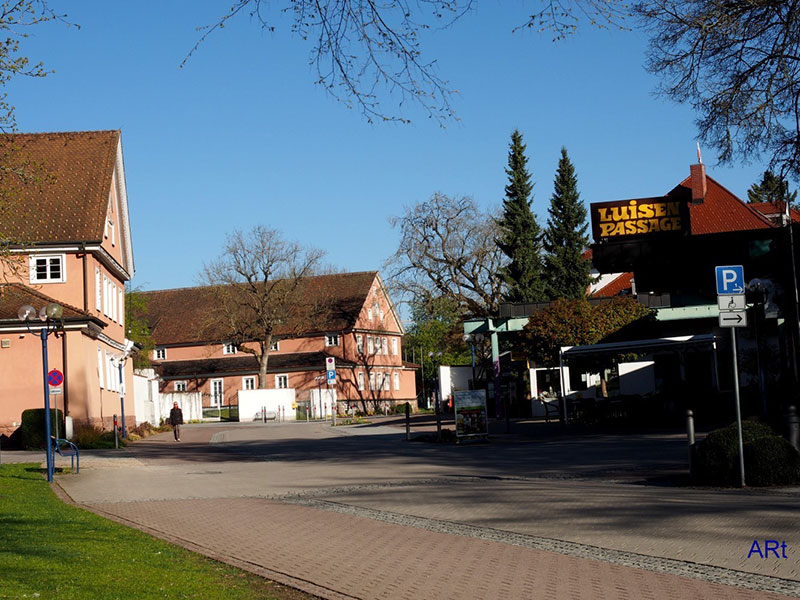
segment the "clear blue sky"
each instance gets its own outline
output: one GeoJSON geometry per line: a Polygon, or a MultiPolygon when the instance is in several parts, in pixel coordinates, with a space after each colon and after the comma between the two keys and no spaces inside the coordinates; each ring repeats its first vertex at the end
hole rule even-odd
{"type": "MultiPolygon", "coordinates": [[[[692,110],[652,96],[657,80],[643,70],[646,39],[638,33],[585,30],[555,45],[548,35],[512,31],[528,14],[522,2],[482,2],[456,26],[428,35],[430,56],[439,58],[439,72],[460,92],[454,102],[461,120],[443,129],[412,109],[405,112],[413,124],[370,124],[313,84],[314,73],[308,64],[309,46],[289,35],[289,21],[279,21],[277,33],[264,33],[245,16],[211,38],[181,71],[177,67],[199,36],[194,27],[210,23],[230,6],[229,0],[177,1],[150,3],[85,1],[53,1],[80,29],[48,23],[22,43],[26,54],[57,72],[44,79],[16,80],[7,90],[16,109],[21,132],[107,129],[122,129],[136,267],[135,285],[148,289],[195,285],[203,262],[218,256],[226,232],[260,223],[281,229],[287,237],[325,249],[329,263],[348,270],[380,269],[400,238],[388,219],[437,191],[452,195],[471,195],[485,208],[502,202],[509,137],[515,127],[523,133],[535,186],[534,210],[544,224],[560,147],[566,145],[577,171],[582,198],[586,203],[663,194],[686,176],[695,157],[696,132],[692,110]]],[[[702,153],[711,175],[742,198],[764,169],[763,163],[717,168],[715,154],[707,148],[702,153]]]]}

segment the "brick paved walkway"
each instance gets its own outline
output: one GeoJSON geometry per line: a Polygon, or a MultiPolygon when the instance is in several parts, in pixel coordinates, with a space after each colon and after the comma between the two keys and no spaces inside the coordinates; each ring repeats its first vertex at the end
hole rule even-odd
{"type": "MultiPolygon", "coordinates": [[[[374,434],[360,446],[352,436],[316,425],[236,429],[220,437],[229,442],[210,447],[203,443],[220,430],[185,430],[183,447],[158,438],[125,455],[130,466],[115,469],[110,459],[87,464],[85,474],[59,477],[59,482],[74,500],[96,511],[208,555],[326,598],[400,599],[443,598],[759,598],[800,597],[798,574],[797,493],[725,492],[623,484],[605,480],[536,478],[535,464],[520,463],[517,469],[525,478],[472,478],[469,472],[485,473],[510,460],[503,448],[493,448],[491,460],[461,452],[462,464],[442,459],[439,448],[422,445],[399,446],[391,435],[384,442],[374,434]],[[761,535],[788,537],[791,558],[785,561],[743,561],[741,544],[761,535]],[[248,444],[268,436],[271,444],[248,444]]],[[[515,457],[523,455],[518,448],[509,448],[515,457]]],[[[444,454],[461,451],[442,447],[444,454]]],[[[548,473],[558,466],[548,463],[548,473]]]]}

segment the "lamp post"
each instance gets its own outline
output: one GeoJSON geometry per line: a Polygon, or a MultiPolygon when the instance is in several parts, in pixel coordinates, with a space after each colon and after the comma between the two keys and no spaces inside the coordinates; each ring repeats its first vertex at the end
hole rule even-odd
{"type": "Polygon", "coordinates": [[[43,307],[37,312],[33,306],[26,304],[19,308],[18,315],[21,321],[25,321],[28,331],[33,334],[29,321],[37,316],[43,322],[39,332],[42,345],[43,369],[43,386],[45,413],[45,428],[47,479],[52,484],[54,471],[53,464],[51,433],[51,427],[48,374],[48,360],[47,339],[51,333],[57,337],[63,336],[63,307],[57,303],[53,302],[43,307]]]}
{"type": "Polygon", "coordinates": [[[476,389],[476,380],[475,357],[475,343],[478,343],[482,342],[484,337],[483,334],[477,333],[479,334],[464,334],[463,338],[465,342],[469,344],[471,349],[471,356],[472,378],[472,390],[476,389]]]}

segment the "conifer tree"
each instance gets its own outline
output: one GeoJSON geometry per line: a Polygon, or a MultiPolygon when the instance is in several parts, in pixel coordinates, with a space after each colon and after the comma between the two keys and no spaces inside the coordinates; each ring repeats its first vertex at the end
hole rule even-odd
{"type": "Polygon", "coordinates": [[[505,198],[503,204],[503,213],[498,222],[500,237],[495,242],[510,261],[502,270],[502,276],[507,286],[506,299],[513,302],[536,302],[545,300],[541,260],[541,230],[531,210],[531,194],[533,185],[526,167],[527,161],[522,135],[517,129],[511,134],[511,141],[506,172],[510,180],[505,189],[505,198]]]}
{"type": "Polygon", "coordinates": [[[788,201],[790,205],[794,203],[797,195],[797,190],[789,194],[788,182],[780,176],[774,175],[771,171],[767,170],[763,174],[761,182],[753,184],[748,191],[748,203],[779,202],[788,201]]]}
{"type": "Polygon", "coordinates": [[[547,228],[543,237],[546,290],[550,299],[565,298],[581,298],[585,296],[587,286],[591,283],[590,262],[582,256],[589,242],[587,231],[587,211],[580,199],[574,167],[568,157],[566,148],[562,148],[554,185],[554,192],[551,199],[547,228]]]}

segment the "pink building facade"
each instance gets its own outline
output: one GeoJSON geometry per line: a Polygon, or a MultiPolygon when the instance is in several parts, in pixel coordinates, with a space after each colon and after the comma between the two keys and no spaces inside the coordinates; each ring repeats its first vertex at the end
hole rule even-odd
{"type": "MultiPolygon", "coordinates": [[[[108,427],[114,414],[121,415],[125,390],[132,386],[132,365],[126,358],[131,348],[125,337],[125,282],[132,277],[134,269],[120,131],[0,135],[4,161],[29,171],[32,176],[15,184],[4,185],[0,223],[0,235],[14,241],[0,259],[0,434],[10,434],[19,426],[23,409],[44,407],[41,324],[37,319],[27,324],[19,319],[18,309],[28,303],[38,310],[53,301],[65,307],[60,334],[48,337],[48,368],[60,370],[65,375],[60,394],[51,396],[51,403],[73,419],[75,427],[89,423],[108,427]]],[[[134,423],[132,398],[126,409],[129,424],[134,423]]]]}
{"type": "MultiPolygon", "coordinates": [[[[269,356],[266,389],[295,389],[298,401],[307,400],[311,391],[328,387],[324,381],[326,357],[334,357],[337,371],[336,392],[340,412],[353,406],[368,413],[408,401],[416,408],[415,365],[402,361],[404,329],[378,272],[330,274],[306,279],[309,297],[325,289],[326,299],[334,307],[324,322],[299,333],[276,333],[269,356]]],[[[258,364],[254,356],[242,350],[251,343],[237,345],[225,339],[207,339],[200,324],[207,321],[208,300],[203,298],[203,287],[145,292],[151,328],[157,345],[152,359],[161,380],[161,392],[201,392],[204,407],[236,406],[238,391],[258,388],[258,364]]]]}

